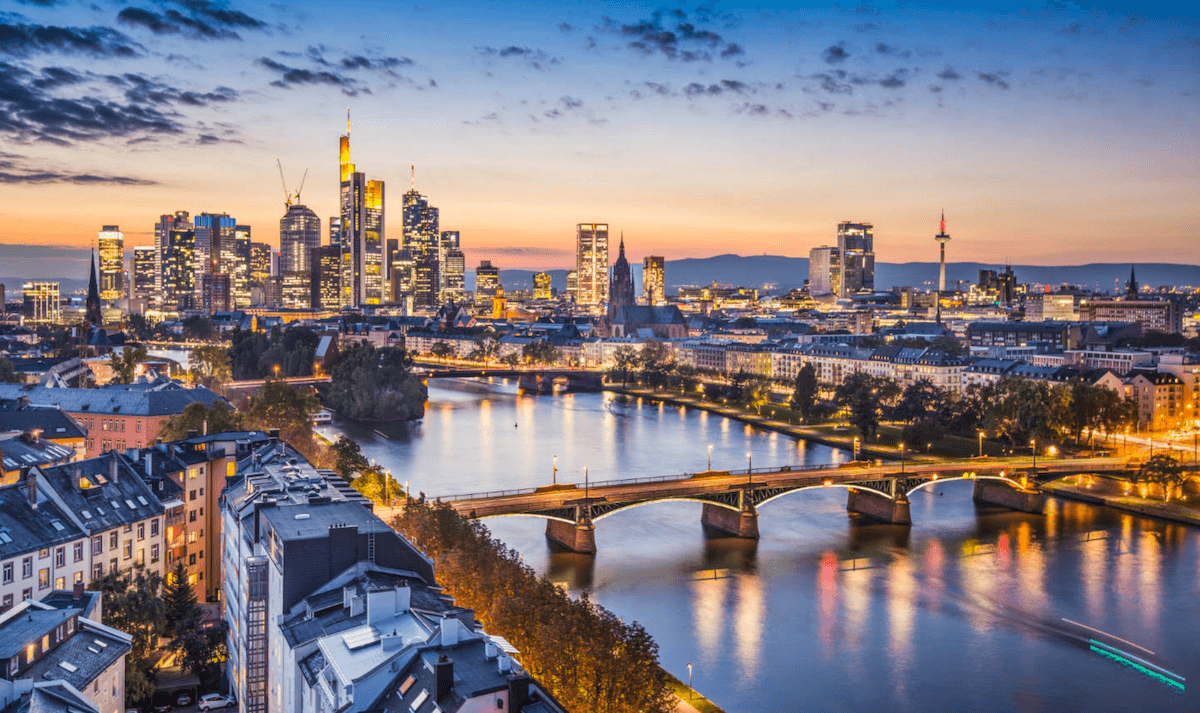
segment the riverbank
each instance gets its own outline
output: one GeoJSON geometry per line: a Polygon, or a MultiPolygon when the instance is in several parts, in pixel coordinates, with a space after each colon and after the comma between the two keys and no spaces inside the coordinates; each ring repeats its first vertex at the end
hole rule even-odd
{"type": "MultiPolygon", "coordinates": [[[[804,440],[853,452],[854,446],[854,436],[841,436],[819,431],[815,428],[794,425],[692,397],[654,390],[606,384],[604,390],[704,411],[761,428],[778,432],[804,440]]],[[[896,454],[888,450],[882,450],[860,445],[859,457],[877,458],[887,460],[897,460],[896,454]]]]}
{"type": "Polygon", "coordinates": [[[1056,497],[1109,507],[1149,517],[1200,527],[1200,509],[1175,503],[1166,503],[1132,495],[1098,492],[1071,482],[1051,482],[1042,486],[1043,491],[1056,497]]]}

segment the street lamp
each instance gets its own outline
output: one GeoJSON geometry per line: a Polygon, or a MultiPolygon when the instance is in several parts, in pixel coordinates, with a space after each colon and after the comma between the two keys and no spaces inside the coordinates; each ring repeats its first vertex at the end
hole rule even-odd
{"type": "Polygon", "coordinates": [[[752,485],[752,453],[747,451],[748,463],[748,470],[747,474],[748,478],[747,484],[752,485]]]}
{"type": "Polygon", "coordinates": [[[1036,476],[1036,458],[1037,454],[1036,449],[1036,439],[1031,439],[1030,442],[1033,460],[1033,469],[1036,476]]]}
{"type": "Polygon", "coordinates": [[[276,378],[278,378],[280,369],[280,366],[276,363],[273,368],[274,368],[274,374],[276,378]]]}
{"type": "Polygon", "coordinates": [[[710,471],[712,470],[711,465],[711,459],[713,444],[709,442],[708,447],[708,463],[707,470],[710,471]]]}
{"type": "Polygon", "coordinates": [[[902,441],[899,445],[901,452],[901,474],[904,474],[905,470],[905,466],[906,444],[902,441]]]}
{"type": "Polygon", "coordinates": [[[859,458],[861,442],[859,436],[855,436],[853,440],[853,450],[854,460],[857,462],[859,458]]]}
{"type": "Polygon", "coordinates": [[[553,479],[552,484],[556,485],[557,471],[557,455],[553,455],[553,479]]]}
{"type": "Polygon", "coordinates": [[[979,449],[979,457],[982,458],[983,456],[983,443],[984,433],[983,429],[978,431],[979,449]]]}
{"type": "Polygon", "coordinates": [[[584,467],[585,475],[585,500],[589,500],[589,478],[588,467],[586,466],[584,467]]]}

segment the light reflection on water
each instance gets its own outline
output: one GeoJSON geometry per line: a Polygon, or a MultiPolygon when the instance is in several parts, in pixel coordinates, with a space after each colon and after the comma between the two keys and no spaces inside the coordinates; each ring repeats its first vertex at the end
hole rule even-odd
{"type": "MultiPolygon", "coordinates": [[[[550,551],[543,536],[544,522],[529,517],[488,520],[493,533],[523,553],[526,562],[576,592],[585,590],[624,619],[642,622],[659,643],[662,664],[681,677],[692,662],[696,687],[731,713],[782,710],[850,710],[882,705],[899,710],[1200,710],[1200,701],[1096,655],[1077,642],[1069,618],[1154,650],[1154,661],[1200,684],[1200,539],[1196,530],[1078,503],[1051,500],[1044,516],[974,506],[969,483],[949,482],[913,495],[912,529],[868,524],[846,516],[844,489],[807,490],[774,500],[760,510],[760,542],[707,538],[699,526],[700,504],[670,502],[615,513],[598,524],[596,557],[550,551]]],[[[704,470],[708,443],[713,443],[713,468],[743,468],[748,450],[758,466],[842,461],[841,452],[753,429],[717,416],[599,394],[518,396],[513,383],[466,381],[431,386],[429,412],[421,425],[390,429],[387,441],[365,429],[343,427],[362,442],[364,451],[418,491],[441,494],[543,485],[551,480],[553,455],[558,454],[559,482],[580,481],[586,464],[594,481],[704,470]]]]}

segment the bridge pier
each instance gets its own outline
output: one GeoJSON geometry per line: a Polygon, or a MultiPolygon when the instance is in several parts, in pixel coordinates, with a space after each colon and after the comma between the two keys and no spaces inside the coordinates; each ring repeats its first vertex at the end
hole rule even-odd
{"type": "Polygon", "coordinates": [[[888,498],[871,491],[849,488],[847,510],[885,523],[899,525],[911,525],[910,502],[904,493],[898,493],[895,498],[888,498]]]}
{"type": "Polygon", "coordinates": [[[755,507],[750,501],[745,499],[744,492],[741,510],[737,511],[717,505],[707,503],[703,504],[702,521],[703,526],[727,536],[750,539],[759,539],[759,531],[757,521],[758,516],[755,507]]]}
{"type": "Polygon", "coordinates": [[[1012,483],[990,478],[976,478],[973,496],[974,502],[1004,507],[1022,512],[1038,514],[1043,512],[1045,501],[1045,495],[1040,491],[1030,488],[1021,488],[1012,483]]]}
{"type": "Polygon", "coordinates": [[[547,539],[573,552],[584,554],[595,554],[597,550],[594,536],[595,527],[589,513],[590,508],[586,506],[576,506],[576,521],[573,523],[552,519],[547,520],[546,533],[547,539]]]}

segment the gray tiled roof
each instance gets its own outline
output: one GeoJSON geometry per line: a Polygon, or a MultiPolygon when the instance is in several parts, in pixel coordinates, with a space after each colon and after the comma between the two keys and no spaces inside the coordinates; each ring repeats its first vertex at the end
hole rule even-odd
{"type": "Polygon", "coordinates": [[[36,509],[30,506],[25,482],[0,487],[0,532],[8,536],[0,536],[0,560],[6,560],[21,555],[62,544],[81,538],[83,534],[54,502],[44,498],[39,501],[36,509]]]}
{"type": "Polygon", "coordinates": [[[11,399],[27,396],[33,405],[58,406],[69,413],[90,413],[126,416],[168,416],[181,413],[187,405],[198,401],[208,406],[222,398],[214,392],[204,387],[156,391],[116,388],[88,389],[64,388],[54,388],[13,384],[0,384],[0,399],[11,399]]]}
{"type": "Polygon", "coordinates": [[[89,533],[103,532],[115,527],[135,523],[164,513],[164,509],[158,498],[132,468],[125,457],[117,453],[109,453],[102,456],[41,470],[41,477],[59,494],[66,506],[76,513],[89,533]],[[85,490],[78,488],[75,477],[77,471],[92,485],[85,490]],[[114,459],[118,465],[118,477],[114,480],[111,476],[111,464],[114,459]]]}

